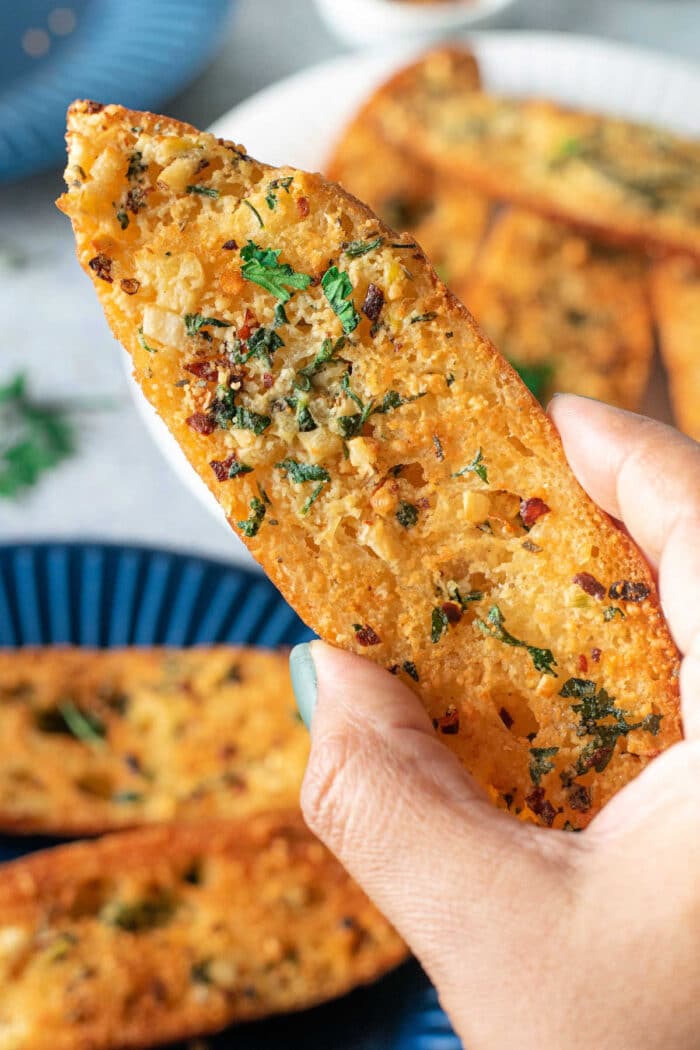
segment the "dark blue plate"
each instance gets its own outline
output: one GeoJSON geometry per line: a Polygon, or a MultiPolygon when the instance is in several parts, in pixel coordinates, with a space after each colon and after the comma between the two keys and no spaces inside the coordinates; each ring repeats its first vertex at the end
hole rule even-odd
{"type": "Polygon", "coordinates": [[[0,5],[0,181],[13,179],[63,162],[65,114],[69,102],[78,97],[119,103],[136,109],[156,109],[197,74],[221,38],[223,24],[232,0],[73,0],[5,0],[0,5]]]}
{"type": "MultiPolygon", "coordinates": [[[[0,547],[0,646],[68,644],[107,648],[131,645],[162,645],[183,646],[218,643],[251,644],[272,647],[307,641],[313,636],[266,578],[238,567],[160,550],[95,544],[44,544],[0,547]]],[[[342,999],[303,1013],[238,1027],[206,1042],[213,1050],[364,1050],[459,1050],[460,1046],[437,1002],[433,989],[416,964],[410,963],[368,988],[359,990],[342,999]]],[[[0,837],[0,861],[52,843],[45,839],[0,837]]]]}

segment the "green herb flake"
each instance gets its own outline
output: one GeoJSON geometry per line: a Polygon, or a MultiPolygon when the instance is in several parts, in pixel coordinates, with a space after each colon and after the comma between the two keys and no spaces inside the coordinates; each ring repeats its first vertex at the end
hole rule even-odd
{"type": "Polygon", "coordinates": [[[230,466],[228,474],[229,480],[252,472],[254,468],[249,465],[235,460],[230,466]]]}
{"type": "Polygon", "coordinates": [[[164,892],[157,895],[132,902],[122,902],[116,901],[108,903],[100,912],[100,920],[108,925],[114,926],[131,933],[137,933],[161,927],[167,924],[174,915],[176,908],[175,900],[168,894],[164,892]]]}
{"type": "Polygon", "coordinates": [[[411,661],[406,661],[402,663],[402,668],[405,673],[416,682],[419,682],[419,674],[416,667],[415,663],[411,661]]]}
{"type": "Polygon", "coordinates": [[[414,315],[410,320],[410,324],[412,325],[416,323],[428,322],[434,320],[438,317],[438,313],[434,311],[430,311],[423,314],[418,315],[414,315]]]}
{"type": "Polygon", "coordinates": [[[145,173],[148,168],[148,164],[143,163],[141,151],[134,151],[130,156],[127,169],[127,179],[130,181],[137,179],[145,173]]]}
{"type": "Polygon", "coordinates": [[[233,359],[235,364],[246,363],[254,357],[259,357],[268,368],[272,366],[272,356],[276,350],[284,346],[284,342],[274,330],[261,327],[253,332],[247,341],[248,353],[242,354],[238,351],[234,352],[233,359]]]}
{"type": "Polygon", "coordinates": [[[471,472],[476,474],[484,483],[488,484],[488,477],[486,464],[484,463],[482,449],[479,448],[471,463],[458,472],[453,474],[452,477],[461,477],[471,472]]]}
{"type": "Polygon", "coordinates": [[[316,464],[305,464],[289,458],[275,464],[275,467],[284,471],[291,480],[296,483],[302,483],[310,481],[322,481],[326,482],[330,481],[330,475],[326,469],[316,464]]]}
{"type": "Polygon", "coordinates": [[[575,769],[576,775],[583,775],[593,767],[599,773],[604,771],[613,755],[618,738],[636,730],[648,731],[654,736],[658,734],[662,716],[658,714],[652,714],[635,723],[628,722],[626,712],[616,706],[615,701],[604,688],[598,689],[595,681],[578,678],[570,678],[564,684],[559,694],[562,698],[579,700],[577,704],[572,704],[572,711],[579,716],[578,734],[591,736],[592,740],[583,748],[578,758],[575,769]]]}
{"type": "Polygon", "coordinates": [[[247,199],[243,199],[242,203],[253,213],[257,220],[261,229],[265,229],[265,224],[259,212],[255,206],[247,199]]]}
{"type": "Polygon", "coordinates": [[[405,501],[401,501],[398,506],[396,513],[396,517],[400,525],[407,529],[412,528],[417,523],[419,514],[418,509],[415,505],[405,501]]]}
{"type": "Polygon", "coordinates": [[[516,638],[505,629],[504,624],[505,620],[498,606],[492,606],[488,614],[486,622],[480,619],[474,621],[476,627],[489,636],[507,645],[525,648],[532,659],[535,669],[542,673],[557,678],[558,674],[552,668],[558,666],[551,650],[532,646],[516,638]]]}
{"type": "Polygon", "coordinates": [[[127,790],[116,792],[111,796],[111,802],[118,804],[134,804],[142,802],[144,799],[144,795],[139,792],[127,790]]]}
{"type": "Polygon", "coordinates": [[[252,538],[256,536],[265,517],[266,511],[265,503],[261,499],[254,497],[250,502],[250,509],[251,513],[249,518],[237,523],[243,535],[248,538],[252,538]]]}
{"type": "Polygon", "coordinates": [[[334,343],[332,339],[328,338],[323,341],[321,348],[311,363],[300,370],[297,374],[301,389],[309,391],[311,378],[315,375],[343,349],[346,343],[345,337],[342,336],[334,343]]]}
{"type": "Polygon", "coordinates": [[[74,434],[65,410],[57,406],[42,405],[31,400],[26,390],[26,376],[19,374],[5,386],[0,388],[0,498],[14,498],[38,482],[42,475],[72,455],[75,450],[74,434]]]}
{"type": "Polygon", "coordinates": [[[277,205],[277,192],[281,189],[285,190],[289,195],[289,189],[295,176],[288,176],[272,180],[269,184],[265,200],[269,209],[274,210],[277,205]]]}
{"type": "Polygon", "coordinates": [[[383,245],[384,241],[383,237],[379,236],[376,239],[369,241],[358,240],[347,243],[344,247],[344,254],[351,258],[355,258],[363,256],[383,245]]]}
{"type": "Polygon", "coordinates": [[[449,621],[447,616],[441,607],[437,607],[432,610],[431,623],[431,640],[433,644],[437,644],[449,628],[449,621]]]}
{"type": "Polygon", "coordinates": [[[349,334],[355,330],[360,322],[360,318],[350,297],[354,291],[347,273],[339,271],[337,266],[331,266],[323,276],[321,282],[322,288],[331,308],[340,320],[345,334],[349,334]]]}
{"type": "Polygon", "coordinates": [[[260,436],[271,424],[271,417],[257,413],[235,403],[236,392],[229,388],[219,387],[217,393],[217,397],[212,407],[217,425],[222,429],[243,429],[252,431],[256,436],[260,436]]]}
{"type": "Polygon", "coordinates": [[[227,328],[232,327],[230,323],[216,318],[203,316],[198,313],[187,313],[183,318],[186,330],[187,336],[196,336],[205,327],[227,328]]]}
{"type": "Polygon", "coordinates": [[[140,325],[137,331],[139,343],[143,349],[149,353],[158,353],[157,349],[150,346],[147,342],[144,336],[143,329],[140,325]]]}
{"type": "Polygon", "coordinates": [[[450,600],[458,603],[463,612],[469,604],[483,600],[484,595],[482,591],[476,590],[470,591],[463,595],[460,590],[455,581],[449,581],[447,585],[447,589],[450,600]]]}
{"type": "Polygon", "coordinates": [[[282,304],[286,304],[292,297],[288,289],[305,290],[311,284],[311,277],[305,274],[295,272],[289,264],[280,264],[278,260],[282,249],[262,249],[250,239],[247,244],[241,251],[241,256],[244,261],[241,272],[245,279],[258,285],[277,297],[282,304]]]}
{"type": "Polygon", "coordinates": [[[186,190],[187,194],[205,196],[213,199],[217,199],[221,196],[219,190],[201,185],[193,184],[195,185],[187,185],[186,190]]]}
{"type": "Polygon", "coordinates": [[[617,616],[624,620],[626,616],[625,612],[620,607],[610,606],[604,610],[603,617],[605,622],[610,622],[617,616]]]}
{"type": "Polygon", "coordinates": [[[288,318],[283,304],[278,302],[275,308],[273,326],[275,329],[279,328],[288,323],[288,318]]]}
{"type": "Polygon", "coordinates": [[[530,753],[531,759],[529,769],[529,773],[531,780],[534,785],[539,786],[543,776],[555,769],[555,765],[551,760],[559,751],[559,747],[549,747],[547,748],[531,748],[530,753]]]}
{"type": "Polygon", "coordinates": [[[127,213],[122,207],[116,212],[116,217],[122,230],[125,230],[128,226],[130,221],[127,213]]]}

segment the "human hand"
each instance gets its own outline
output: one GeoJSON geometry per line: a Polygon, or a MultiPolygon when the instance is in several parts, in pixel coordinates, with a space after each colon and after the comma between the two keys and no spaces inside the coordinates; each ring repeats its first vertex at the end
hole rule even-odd
{"type": "Polygon", "coordinates": [[[301,801],[308,825],[330,847],[405,938],[435,984],[443,1004],[468,1050],[628,1050],[688,1050],[700,1046],[700,680],[700,447],[663,425],[582,398],[557,397],[551,409],[573,471],[595,501],[624,524],[658,574],[662,607],[683,657],[680,679],[686,740],[666,752],[616,797],[582,834],[567,834],[519,823],[494,807],[437,736],[416,697],[397,678],[368,661],[317,642],[294,651],[291,667],[301,711],[313,712],[311,754],[301,801]]]}

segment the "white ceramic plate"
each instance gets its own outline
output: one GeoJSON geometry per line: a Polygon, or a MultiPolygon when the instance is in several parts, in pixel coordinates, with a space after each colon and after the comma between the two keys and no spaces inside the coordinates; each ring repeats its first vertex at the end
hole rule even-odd
{"type": "Polygon", "coordinates": [[[319,12],[333,33],[349,44],[377,46],[387,40],[418,39],[444,34],[475,24],[511,6],[516,0],[454,0],[450,3],[428,4],[413,4],[391,0],[332,0],[316,0],[319,12]]]}
{"type": "MultiPolygon", "coordinates": [[[[655,123],[700,137],[700,69],[674,58],[596,39],[563,34],[487,32],[466,37],[476,52],[487,88],[511,95],[539,95],[565,103],[655,123]]],[[[312,170],[321,170],[335,140],[369,91],[416,51],[413,46],[387,52],[343,57],[302,72],[269,87],[220,118],[213,127],[214,133],[244,143],[251,154],[275,165],[290,165],[312,170]]],[[[133,392],[153,437],[178,474],[204,504],[224,522],[223,513],[205,485],[191,469],[175,441],[133,383],[133,392]]],[[[657,379],[647,400],[646,410],[662,419],[667,413],[664,385],[657,379]]]]}

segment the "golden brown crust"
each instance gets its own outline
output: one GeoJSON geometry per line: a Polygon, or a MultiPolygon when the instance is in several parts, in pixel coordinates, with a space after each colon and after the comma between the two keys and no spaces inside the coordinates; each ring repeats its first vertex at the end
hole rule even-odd
{"type": "MultiPolygon", "coordinates": [[[[381,86],[365,103],[336,144],[325,170],[326,175],[365,203],[391,228],[408,231],[417,239],[443,281],[460,297],[488,226],[490,207],[488,199],[472,191],[466,191],[462,182],[450,178],[388,142],[377,130],[374,110],[381,107],[388,86],[381,86]]],[[[478,69],[472,56],[460,49],[442,48],[432,53],[432,60],[415,71],[413,67],[394,78],[391,90],[412,94],[416,92],[435,94],[445,83],[458,84],[465,90],[475,89],[479,82],[478,69]]]]}
{"type": "Polygon", "coordinates": [[[691,259],[676,259],[659,262],[654,268],[651,282],[654,311],[659,333],[661,354],[668,374],[672,404],[677,423],[681,430],[696,440],[700,440],[700,266],[691,259]]]}
{"type": "Polygon", "coordinates": [[[308,734],[298,720],[285,653],[223,646],[214,648],[92,651],[78,648],[0,650],[0,828],[5,831],[59,835],[95,834],[130,826],[173,820],[239,819],[267,809],[295,807],[308,754],[308,734]]]}
{"type": "Polygon", "coordinates": [[[505,214],[495,227],[481,252],[472,280],[463,288],[462,295],[484,330],[510,361],[534,381],[533,388],[544,405],[555,391],[578,393],[633,410],[638,409],[648,380],[654,344],[647,287],[648,266],[643,256],[597,244],[571,229],[533,214],[517,210],[505,214]]]}
{"type": "MultiPolygon", "coordinates": [[[[405,70],[390,82],[374,115],[383,134],[393,143],[453,178],[459,177],[482,193],[573,225],[611,243],[656,248],[660,251],[700,255],[700,224],[697,219],[700,191],[700,143],[647,126],[558,106],[552,102],[536,99],[511,99],[476,90],[466,92],[460,84],[433,99],[424,93],[411,94],[397,87],[405,70]]],[[[432,61],[430,52],[415,62],[412,76],[418,80],[421,65],[432,61]]]]}
{"type": "Polygon", "coordinates": [[[129,1050],[216,1031],[231,1023],[309,1007],[376,978],[405,959],[406,947],[328,851],[309,833],[298,814],[272,814],[241,823],[226,822],[163,826],[61,847],[3,865],[0,881],[0,1020],[4,1047],[13,1050],[129,1050]]]}
{"type": "Polygon", "coordinates": [[[680,737],[676,651],[662,618],[653,581],[637,550],[584,494],[571,475],[553,425],[408,238],[399,239],[365,207],[323,178],[290,169],[273,170],[173,121],[111,107],[96,115],[77,106],[70,113],[68,191],[60,204],[73,220],[80,260],[93,280],[114,332],[133,356],[136,377],[252,552],[300,615],[329,642],[366,655],[399,674],[419,694],[443,739],[502,804],[545,823],[582,825],[657,752],[680,737]],[[115,214],[136,167],[144,202],[123,231],[115,214]],[[283,320],[274,294],[259,285],[272,276],[290,291],[283,320]],[[229,462],[238,475],[221,483],[209,464],[229,462]],[[183,186],[182,171],[198,171],[206,193],[183,186]],[[138,279],[138,294],[123,294],[120,281],[138,279]],[[191,383],[193,364],[212,378],[191,383]]]}

